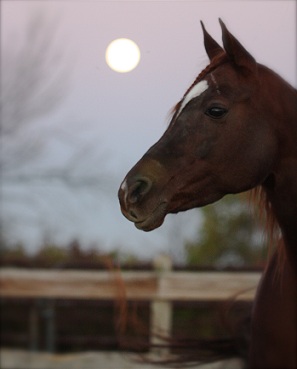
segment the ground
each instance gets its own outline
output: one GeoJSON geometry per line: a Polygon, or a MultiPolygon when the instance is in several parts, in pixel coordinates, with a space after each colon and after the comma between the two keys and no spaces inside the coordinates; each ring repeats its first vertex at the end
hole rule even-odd
{"type": "MultiPolygon", "coordinates": [[[[160,369],[164,367],[160,366],[140,363],[133,359],[138,358],[134,355],[125,353],[123,354],[116,352],[91,352],[72,354],[66,354],[60,355],[44,353],[33,353],[21,350],[0,349],[0,368],[3,369],[141,369],[160,369]]],[[[208,369],[224,369],[228,366],[228,369],[241,369],[242,367],[237,359],[232,361],[215,363],[191,368],[208,369]]]]}

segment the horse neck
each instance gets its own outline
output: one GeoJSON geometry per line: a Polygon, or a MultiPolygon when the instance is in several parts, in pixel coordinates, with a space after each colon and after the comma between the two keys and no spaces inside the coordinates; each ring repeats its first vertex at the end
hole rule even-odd
{"type": "Polygon", "coordinates": [[[297,273],[297,91],[283,81],[281,81],[281,88],[279,88],[276,102],[278,102],[278,110],[276,113],[276,128],[279,140],[279,152],[278,159],[272,173],[263,185],[270,203],[275,217],[281,229],[287,256],[292,263],[293,267],[297,273]]]}

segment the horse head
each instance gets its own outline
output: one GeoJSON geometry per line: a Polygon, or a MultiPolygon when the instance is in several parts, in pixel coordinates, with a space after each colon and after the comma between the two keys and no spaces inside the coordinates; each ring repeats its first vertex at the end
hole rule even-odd
{"type": "Polygon", "coordinates": [[[223,48],[209,35],[202,24],[205,49],[211,62],[199,75],[176,106],[169,126],[158,142],[153,145],[130,171],[122,183],[119,192],[119,197],[122,213],[140,229],[148,231],[161,226],[167,213],[175,213],[214,202],[230,193],[237,193],[248,190],[264,182],[270,173],[277,151],[277,142],[273,127],[273,112],[266,107],[265,98],[269,99],[269,91],[263,92],[263,69],[233,35],[229,31],[221,20],[223,48]]]}

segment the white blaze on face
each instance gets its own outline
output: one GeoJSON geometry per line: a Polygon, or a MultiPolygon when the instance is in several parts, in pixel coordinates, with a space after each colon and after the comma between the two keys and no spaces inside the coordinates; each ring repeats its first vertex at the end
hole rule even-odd
{"type": "Polygon", "coordinates": [[[128,189],[127,181],[125,178],[120,187],[120,188],[124,193],[124,200],[125,204],[127,203],[128,189]]]}
{"type": "Polygon", "coordinates": [[[125,192],[127,188],[127,185],[126,178],[122,183],[120,187],[122,191],[124,191],[125,192]]]}
{"type": "Polygon", "coordinates": [[[191,88],[191,89],[184,98],[178,112],[177,117],[178,117],[184,108],[190,101],[199,96],[205,91],[207,90],[209,86],[206,80],[202,80],[191,88]]]}

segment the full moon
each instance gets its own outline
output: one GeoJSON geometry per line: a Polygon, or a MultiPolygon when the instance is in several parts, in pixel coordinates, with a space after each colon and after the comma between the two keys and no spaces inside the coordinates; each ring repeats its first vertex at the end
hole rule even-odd
{"type": "Polygon", "coordinates": [[[135,42],[129,39],[124,38],[120,38],[111,42],[107,47],[105,56],[107,64],[111,69],[117,72],[122,73],[129,72],[136,68],[140,60],[140,52],[139,48],[135,42]]]}

